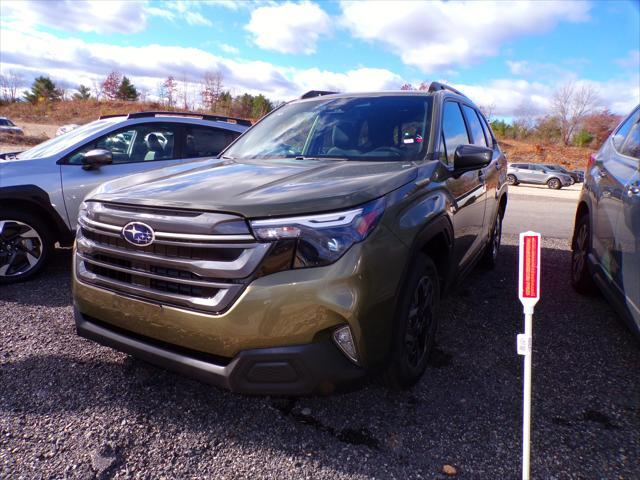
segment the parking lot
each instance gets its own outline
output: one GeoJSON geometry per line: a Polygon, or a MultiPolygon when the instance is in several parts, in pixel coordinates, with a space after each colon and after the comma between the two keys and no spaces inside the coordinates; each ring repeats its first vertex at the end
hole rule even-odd
{"type": "MultiPolygon", "coordinates": [[[[522,358],[515,354],[515,337],[522,329],[522,311],[516,295],[517,265],[517,236],[504,237],[499,266],[492,272],[476,270],[467,283],[444,302],[436,349],[422,382],[411,391],[395,394],[372,383],[355,391],[327,397],[290,399],[239,396],[164,371],[74,335],[70,286],[70,251],[61,251],[47,272],[34,281],[0,289],[0,478],[444,478],[443,465],[454,466],[459,478],[516,478],[520,475],[522,358]]],[[[570,288],[568,239],[546,237],[543,242],[542,297],[534,317],[532,478],[636,478],[640,469],[640,348],[603,299],[578,297],[570,288]]]]}

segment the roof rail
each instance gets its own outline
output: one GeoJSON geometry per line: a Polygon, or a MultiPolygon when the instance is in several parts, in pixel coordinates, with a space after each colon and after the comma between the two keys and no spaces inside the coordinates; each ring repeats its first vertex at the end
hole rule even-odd
{"type": "Polygon", "coordinates": [[[467,98],[463,93],[456,89],[450,86],[440,82],[432,81],[434,82],[430,82],[428,90],[429,93],[433,93],[437,91],[443,90],[447,90],[464,97],[467,98]]]}
{"type": "Polygon", "coordinates": [[[305,99],[322,96],[327,95],[335,94],[339,92],[327,91],[316,90],[312,90],[305,93],[299,98],[304,99],[305,99]]]}
{"type": "MultiPolygon", "coordinates": [[[[211,121],[217,121],[247,126],[251,126],[253,124],[249,120],[231,117],[204,114],[192,112],[157,111],[149,111],[147,112],[140,112],[130,113],[127,115],[127,119],[169,116],[174,117],[189,117],[198,118],[211,121]]],[[[105,115],[98,117],[101,119],[110,118],[119,116],[123,116],[126,114],[117,114],[113,115],[105,115]]]]}

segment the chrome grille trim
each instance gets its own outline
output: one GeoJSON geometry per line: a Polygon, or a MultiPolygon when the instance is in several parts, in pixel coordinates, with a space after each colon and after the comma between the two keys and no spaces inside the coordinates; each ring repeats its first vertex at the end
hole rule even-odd
{"type": "Polygon", "coordinates": [[[115,215],[114,209],[98,202],[89,202],[81,211],[78,221],[79,227],[76,239],[76,272],[79,280],[127,296],[132,296],[143,300],[217,314],[228,308],[247,285],[270,248],[270,244],[256,241],[248,228],[243,232],[245,221],[240,217],[227,214],[197,213],[187,216],[156,209],[157,215],[144,212],[144,221],[162,227],[163,231],[155,231],[156,240],[148,248],[130,244],[123,239],[122,227],[133,218],[143,216],[132,207],[130,215],[124,206],[119,206],[115,215]],[[228,229],[229,222],[233,223],[233,228],[228,229]],[[228,231],[232,234],[219,234],[228,231]]]}
{"type": "MultiPolygon", "coordinates": [[[[177,233],[163,232],[155,231],[155,237],[159,239],[176,239],[200,241],[255,241],[255,238],[251,235],[213,235],[191,234],[177,233]]],[[[80,225],[85,227],[92,228],[98,233],[121,232],[123,227],[124,226],[119,226],[111,225],[89,219],[85,217],[80,217],[79,220],[80,225]]]]}
{"type": "MultiPolygon", "coordinates": [[[[79,253],[94,255],[98,253],[102,253],[126,260],[132,260],[149,263],[154,265],[184,269],[202,277],[217,278],[243,278],[249,276],[259,264],[269,247],[268,243],[257,243],[246,249],[236,260],[228,262],[220,261],[196,260],[173,258],[129,250],[125,250],[103,245],[79,235],[76,242],[76,247],[79,253]]],[[[236,245],[227,245],[231,247],[236,245]]]]}

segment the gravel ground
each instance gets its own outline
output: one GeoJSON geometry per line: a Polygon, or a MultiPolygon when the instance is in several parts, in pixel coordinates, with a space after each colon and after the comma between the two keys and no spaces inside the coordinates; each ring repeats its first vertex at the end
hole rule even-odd
{"type": "MultiPolygon", "coordinates": [[[[506,238],[498,268],[491,272],[476,271],[459,290],[444,302],[437,347],[423,381],[411,391],[396,394],[374,385],[332,397],[291,399],[239,396],[167,372],[75,336],[73,326],[69,274],[70,253],[62,250],[46,273],[34,281],[17,286],[0,286],[0,478],[294,478],[444,478],[443,465],[452,465],[460,478],[505,479],[519,477],[522,358],[515,353],[515,335],[522,330],[522,316],[515,289],[517,254],[515,237],[506,238]]],[[[580,298],[569,288],[567,240],[544,240],[542,299],[535,312],[532,477],[548,479],[593,478],[638,478],[640,470],[640,347],[601,298],[580,298]]]]}

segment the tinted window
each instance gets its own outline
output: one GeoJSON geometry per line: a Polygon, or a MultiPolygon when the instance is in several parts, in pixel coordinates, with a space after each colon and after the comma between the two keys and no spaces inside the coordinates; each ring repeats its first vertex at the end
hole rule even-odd
{"type": "Polygon", "coordinates": [[[150,124],[146,123],[130,126],[105,135],[87,144],[79,150],[73,153],[68,159],[68,164],[81,164],[85,153],[93,149],[108,149],[112,154],[114,164],[176,159],[175,141],[177,126],[168,124],[150,124]]]}
{"type": "Polygon", "coordinates": [[[277,110],[256,125],[225,152],[225,156],[236,158],[292,158],[296,157],[335,158],[350,160],[389,160],[414,161],[423,159],[429,132],[432,98],[421,96],[374,96],[370,97],[328,97],[291,103],[277,110]]]}
{"type": "Polygon", "coordinates": [[[640,115],[640,110],[638,110],[626,120],[615,133],[612,140],[616,149],[619,151],[621,150],[627,136],[634,124],[638,122],[640,115]]]}
{"type": "Polygon", "coordinates": [[[626,140],[622,148],[621,152],[625,155],[640,159],[640,123],[636,123],[632,128],[630,132],[627,136],[626,140]]]}
{"type": "Polygon", "coordinates": [[[454,102],[447,102],[444,104],[443,123],[443,130],[447,155],[448,163],[453,166],[454,158],[454,154],[456,149],[459,145],[470,144],[468,135],[461,111],[458,103],[454,102]]]}
{"type": "Polygon", "coordinates": [[[233,140],[239,136],[239,133],[220,129],[196,126],[188,126],[186,130],[185,145],[185,151],[184,158],[213,157],[218,156],[220,152],[230,144],[233,140]]]}
{"type": "Polygon", "coordinates": [[[473,139],[473,144],[481,146],[487,146],[486,140],[484,134],[480,121],[474,109],[471,108],[463,104],[463,108],[473,139]]]}

